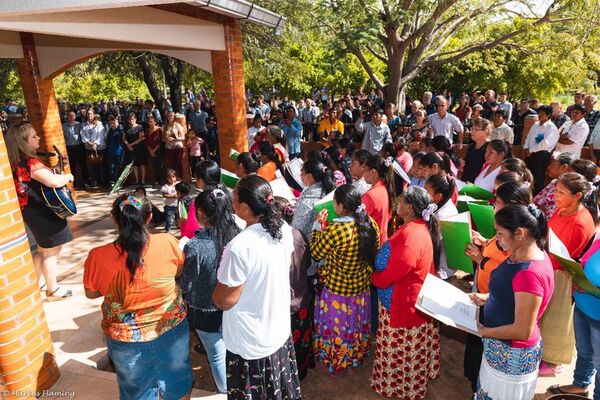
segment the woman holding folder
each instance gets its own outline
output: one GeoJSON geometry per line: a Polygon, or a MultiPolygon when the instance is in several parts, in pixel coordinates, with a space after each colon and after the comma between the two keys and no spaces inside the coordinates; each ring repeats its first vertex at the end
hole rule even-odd
{"type": "Polygon", "coordinates": [[[372,389],[382,396],[409,399],[425,399],[428,381],[437,378],[440,373],[440,338],[438,324],[416,309],[416,303],[419,292],[428,273],[435,274],[440,259],[440,233],[437,218],[434,213],[437,207],[425,189],[413,186],[408,188],[398,199],[397,215],[405,222],[383,246],[377,255],[375,263],[376,272],[372,274],[371,281],[380,294],[379,321],[374,363],[370,383],[372,389]],[[388,287],[392,287],[391,294],[384,295],[388,287]]]}
{"type": "Polygon", "coordinates": [[[478,305],[483,306],[483,323],[479,329],[483,344],[483,354],[477,390],[475,400],[498,400],[511,399],[528,400],[534,397],[537,377],[542,351],[542,346],[538,323],[550,300],[554,289],[554,282],[551,261],[546,251],[547,245],[548,229],[545,217],[534,205],[527,206],[510,204],[504,207],[496,213],[495,220],[498,244],[510,252],[510,256],[492,272],[488,294],[473,293],[470,298],[478,305]]]}
{"type": "MultiPolygon", "coordinates": [[[[598,207],[595,187],[582,175],[569,171],[558,178],[556,186],[555,199],[557,210],[549,221],[549,226],[566,247],[571,258],[578,261],[595,232],[595,226],[598,221],[598,207]]],[[[540,368],[540,375],[554,375],[559,371],[562,364],[569,364],[572,360],[574,354],[575,344],[573,325],[572,285],[570,276],[562,270],[557,261],[552,260],[555,271],[556,290],[549,307],[547,315],[542,321],[541,328],[544,345],[543,363],[540,368]]]]}

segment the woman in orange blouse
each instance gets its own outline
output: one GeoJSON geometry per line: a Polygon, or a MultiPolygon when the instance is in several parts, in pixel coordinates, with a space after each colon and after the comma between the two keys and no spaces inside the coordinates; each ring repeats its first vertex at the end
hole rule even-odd
{"type": "Polygon", "coordinates": [[[103,317],[101,325],[106,337],[109,356],[115,364],[121,399],[160,398],[189,399],[192,382],[189,348],[189,336],[185,305],[175,279],[181,273],[184,257],[175,238],[168,234],[148,234],[147,225],[151,220],[151,204],[147,199],[125,194],[118,197],[113,203],[111,215],[117,226],[119,233],[115,241],[91,250],[85,262],[83,281],[87,298],[105,297],[102,306],[103,317]]]}
{"type": "MultiPolygon", "coordinates": [[[[549,227],[566,247],[571,257],[576,260],[580,258],[588,243],[595,233],[595,226],[598,221],[598,209],[596,193],[596,188],[583,176],[574,172],[568,172],[559,177],[556,184],[555,199],[557,209],[549,221],[549,227]]],[[[568,364],[572,361],[575,346],[573,324],[572,286],[570,276],[561,269],[556,259],[552,258],[553,266],[555,270],[555,290],[547,310],[541,322],[541,331],[544,347],[543,361],[540,367],[540,375],[554,375],[559,371],[562,364],[568,364]]]]}
{"type": "Polygon", "coordinates": [[[260,176],[269,182],[275,180],[277,177],[276,172],[280,166],[278,157],[276,156],[274,148],[272,144],[266,141],[262,141],[264,142],[260,142],[259,147],[261,166],[257,171],[257,175],[260,176]]]}

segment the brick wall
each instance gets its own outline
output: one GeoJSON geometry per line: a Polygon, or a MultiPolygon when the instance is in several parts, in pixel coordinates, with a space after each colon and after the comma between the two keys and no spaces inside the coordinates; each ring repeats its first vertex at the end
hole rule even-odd
{"type": "Polygon", "coordinates": [[[40,292],[18,203],[3,136],[0,134],[0,389],[33,392],[48,389],[60,376],[54,357],[54,350],[41,301],[40,292]]]}
{"type": "Polygon", "coordinates": [[[226,51],[211,51],[213,76],[215,89],[216,112],[218,117],[219,143],[222,166],[231,171],[235,171],[235,163],[228,158],[230,149],[233,148],[240,152],[248,151],[248,142],[245,101],[245,88],[243,62],[241,25],[239,21],[230,20],[223,23],[225,39],[226,51]]]}

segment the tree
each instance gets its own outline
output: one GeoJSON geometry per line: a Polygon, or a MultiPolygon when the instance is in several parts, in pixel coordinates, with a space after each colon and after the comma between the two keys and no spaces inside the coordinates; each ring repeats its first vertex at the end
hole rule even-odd
{"type": "Polygon", "coordinates": [[[537,15],[534,1],[520,0],[426,0],[422,1],[406,0],[397,1],[383,0],[321,0],[320,11],[313,16],[335,33],[342,50],[354,54],[378,89],[384,93],[386,101],[398,103],[403,108],[405,89],[425,68],[440,66],[460,60],[471,54],[499,47],[524,49],[518,38],[535,28],[548,24],[569,23],[587,15],[599,14],[600,7],[595,0],[565,1],[554,0],[541,15],[537,15]],[[387,66],[384,76],[376,73],[366,54],[370,54],[387,66]],[[515,22],[506,25],[507,19],[515,22]]]}

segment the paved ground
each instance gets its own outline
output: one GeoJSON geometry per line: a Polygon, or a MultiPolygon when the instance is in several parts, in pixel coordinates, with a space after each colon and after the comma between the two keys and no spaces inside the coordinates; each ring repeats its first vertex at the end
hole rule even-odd
{"type": "MultiPolygon", "coordinates": [[[[75,391],[78,399],[118,399],[118,390],[114,374],[96,369],[111,370],[106,361],[106,349],[100,329],[100,309],[101,299],[91,300],[85,298],[81,284],[83,263],[89,250],[93,247],[114,240],[115,234],[114,226],[108,217],[109,207],[116,196],[108,197],[103,194],[78,192],[79,214],[70,220],[76,239],[65,246],[60,263],[60,282],[74,291],[74,298],[61,302],[45,303],[44,306],[51,331],[62,376],[60,381],[51,389],[75,391]]],[[[303,398],[308,400],[327,399],[362,400],[382,398],[370,390],[369,385],[372,358],[367,358],[364,365],[354,370],[345,372],[334,378],[329,377],[320,367],[310,371],[306,379],[302,381],[303,398]]],[[[461,400],[470,398],[470,388],[467,380],[462,377],[462,370],[465,334],[450,328],[443,328],[441,377],[429,384],[427,399],[444,400],[461,400]]],[[[191,349],[195,381],[194,398],[222,399],[226,397],[212,393],[215,389],[205,356],[197,354],[191,349]]],[[[545,390],[549,385],[557,383],[570,383],[574,362],[559,377],[538,379],[536,400],[546,399],[545,390]]],[[[156,189],[149,189],[149,197],[162,209],[162,204],[156,189]]]]}

